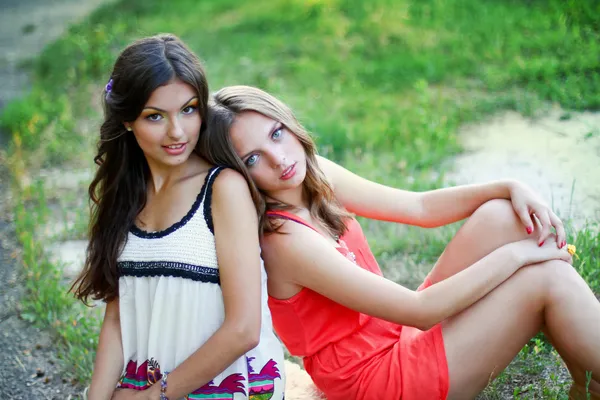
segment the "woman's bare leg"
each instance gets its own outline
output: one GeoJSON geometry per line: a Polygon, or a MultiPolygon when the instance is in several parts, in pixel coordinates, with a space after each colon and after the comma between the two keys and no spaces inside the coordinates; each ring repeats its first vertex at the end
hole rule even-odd
{"type": "Polygon", "coordinates": [[[528,236],[525,228],[513,210],[511,201],[498,199],[487,202],[478,208],[459,230],[443,252],[429,275],[433,284],[451,276],[473,264],[496,249],[506,244],[524,239],[532,235],[538,235],[537,231],[528,236]]]}
{"type": "MultiPolygon", "coordinates": [[[[523,239],[528,236],[522,224],[515,214],[509,201],[505,200],[493,200],[483,205],[472,215],[455,236],[442,255],[431,272],[430,277],[433,283],[443,280],[467,267],[497,248],[507,243],[523,239]]],[[[490,375],[496,376],[512,359],[529,339],[542,328],[534,317],[522,321],[517,317],[517,325],[521,328],[518,334],[505,343],[508,361],[499,360],[502,367],[496,372],[490,375]]],[[[580,363],[570,359],[570,351],[561,348],[562,340],[555,340],[548,329],[543,329],[564,359],[574,379],[581,384],[585,383],[585,372],[580,363]]],[[[592,382],[589,388],[600,391],[600,384],[592,382]]],[[[585,291],[591,293],[581,278],[578,278],[579,284],[583,283],[585,291]]],[[[511,330],[509,320],[505,329],[511,330]]],[[[500,318],[501,314],[497,314],[492,318],[500,318]]],[[[478,351],[470,347],[469,352],[478,351]]],[[[507,310],[513,308],[507,305],[507,310]]]]}
{"type": "Polygon", "coordinates": [[[600,305],[585,282],[569,264],[561,261],[550,261],[521,269],[505,282],[471,307],[443,322],[442,327],[450,377],[450,388],[449,399],[471,399],[505,368],[528,340],[536,334],[545,325],[559,353],[568,360],[577,360],[576,365],[582,370],[591,371],[594,377],[600,376],[600,305]]]}

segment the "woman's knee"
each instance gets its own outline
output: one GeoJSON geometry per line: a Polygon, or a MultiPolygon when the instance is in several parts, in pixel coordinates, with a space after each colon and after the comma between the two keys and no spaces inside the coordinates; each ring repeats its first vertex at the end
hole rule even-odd
{"type": "Polygon", "coordinates": [[[551,296],[553,300],[561,302],[564,299],[573,297],[574,293],[581,293],[590,291],[589,287],[575,268],[570,264],[564,261],[558,260],[552,260],[539,265],[544,268],[546,281],[547,295],[551,296]]]}
{"type": "Polygon", "coordinates": [[[509,200],[501,199],[493,199],[481,205],[471,216],[469,220],[472,224],[484,230],[489,233],[497,234],[503,236],[509,236],[515,240],[527,237],[526,230],[514,210],[512,204],[509,200]]]}
{"type": "Polygon", "coordinates": [[[568,294],[575,286],[580,285],[581,278],[575,269],[567,262],[560,260],[551,260],[541,263],[523,267],[512,276],[519,281],[520,285],[528,291],[534,291],[538,294],[544,297],[553,296],[559,296],[563,294],[568,294]]]}
{"type": "Polygon", "coordinates": [[[523,239],[527,237],[526,229],[522,224],[514,211],[510,201],[502,199],[495,199],[482,204],[471,216],[465,225],[463,226],[461,234],[467,235],[472,240],[483,243],[483,241],[491,246],[490,251],[504,244],[523,239]]]}
{"type": "Polygon", "coordinates": [[[476,209],[471,218],[481,219],[483,221],[491,222],[499,224],[505,224],[508,222],[514,222],[519,221],[510,201],[505,199],[494,199],[484,203],[476,209]]]}

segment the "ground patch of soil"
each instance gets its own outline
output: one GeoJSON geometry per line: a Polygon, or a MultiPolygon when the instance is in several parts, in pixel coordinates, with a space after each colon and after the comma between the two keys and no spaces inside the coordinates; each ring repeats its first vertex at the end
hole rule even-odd
{"type": "Polygon", "coordinates": [[[536,118],[527,118],[516,112],[506,112],[480,123],[466,125],[461,131],[460,136],[465,152],[452,161],[448,175],[448,179],[459,184],[481,182],[505,178],[516,178],[528,184],[540,194],[563,220],[570,220],[575,228],[581,227],[586,222],[600,222],[600,145],[600,113],[585,112],[581,113],[567,112],[559,108],[555,108],[536,118]]]}

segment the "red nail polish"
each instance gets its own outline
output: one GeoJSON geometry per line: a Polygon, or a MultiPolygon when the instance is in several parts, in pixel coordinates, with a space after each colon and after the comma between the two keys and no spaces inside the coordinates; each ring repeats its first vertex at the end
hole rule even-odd
{"type": "Polygon", "coordinates": [[[527,227],[526,230],[528,234],[531,234],[533,230],[533,228],[531,227],[527,227]]]}
{"type": "Polygon", "coordinates": [[[545,241],[541,241],[543,242],[539,243],[539,247],[544,246],[542,245],[546,242],[545,241]]]}
{"type": "Polygon", "coordinates": [[[566,241],[564,239],[561,243],[561,248],[562,248],[566,245],[566,241]]]}

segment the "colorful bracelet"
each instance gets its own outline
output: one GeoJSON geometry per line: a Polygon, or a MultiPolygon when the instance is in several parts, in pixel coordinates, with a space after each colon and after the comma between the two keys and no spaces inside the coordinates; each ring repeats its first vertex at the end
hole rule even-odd
{"type": "Polygon", "coordinates": [[[161,390],[160,395],[160,400],[169,400],[165,393],[166,393],[167,387],[167,383],[168,373],[164,373],[160,381],[161,390]]]}

